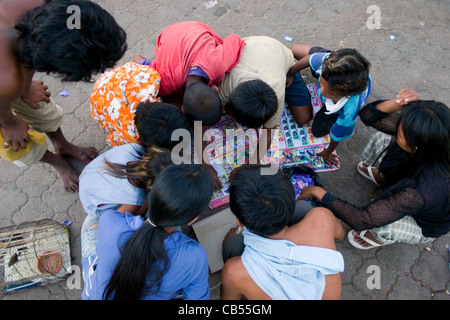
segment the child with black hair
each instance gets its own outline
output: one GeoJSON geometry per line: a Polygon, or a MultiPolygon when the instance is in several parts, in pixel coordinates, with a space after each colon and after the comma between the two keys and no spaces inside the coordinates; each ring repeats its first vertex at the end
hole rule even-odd
{"type": "Polygon", "coordinates": [[[176,227],[185,224],[192,224],[207,207],[213,193],[213,179],[200,165],[190,165],[182,164],[168,167],[157,177],[147,198],[148,208],[144,217],[133,215],[112,210],[103,213],[98,222],[98,233],[93,235],[88,232],[91,219],[85,221],[82,233],[82,261],[85,284],[82,299],[99,300],[138,300],[142,299],[167,300],[181,297],[187,300],[209,300],[209,269],[205,250],[199,243],[180,232],[176,231],[176,227]]]}
{"type": "Polygon", "coordinates": [[[248,165],[237,168],[232,172],[230,180],[230,207],[237,220],[238,226],[244,228],[243,237],[245,248],[242,254],[226,259],[222,274],[221,299],[230,299],[237,300],[243,297],[250,300],[273,299],[340,299],[341,289],[340,273],[344,267],[343,255],[336,251],[335,239],[342,239],[344,235],[343,226],[328,209],[317,207],[308,212],[299,222],[289,226],[296,204],[293,185],[287,175],[280,171],[274,175],[261,175],[261,166],[248,165]]]}
{"type": "Polygon", "coordinates": [[[91,116],[99,123],[102,128],[106,129],[109,133],[106,139],[108,145],[113,146],[136,142],[139,138],[135,122],[135,112],[141,102],[160,102],[161,100],[158,96],[160,86],[161,78],[158,72],[150,67],[133,62],[129,62],[102,74],[96,81],[90,97],[91,116]]]}
{"type": "Polygon", "coordinates": [[[100,155],[85,167],[80,176],[80,199],[87,214],[98,216],[107,209],[112,208],[116,209],[122,204],[142,206],[146,190],[149,186],[146,182],[143,186],[142,179],[152,182],[156,173],[150,172],[156,168],[152,164],[155,160],[158,165],[172,165],[171,150],[179,141],[172,141],[171,135],[174,131],[181,128],[190,131],[190,127],[185,116],[178,107],[167,103],[146,101],[139,104],[135,114],[135,122],[139,138],[136,142],[116,146],[100,155]],[[143,175],[141,180],[138,175],[143,175]]]}
{"type": "Polygon", "coordinates": [[[317,154],[330,166],[339,165],[339,159],[333,152],[341,141],[349,138],[353,135],[359,111],[370,95],[371,89],[371,81],[369,73],[370,65],[369,61],[356,50],[345,48],[333,52],[320,47],[313,47],[303,44],[296,44],[291,49],[298,62],[292,66],[287,75],[287,82],[288,86],[294,78],[303,82],[298,72],[310,66],[313,77],[318,78],[319,87],[318,94],[324,107],[319,110],[315,116],[311,130],[314,136],[321,137],[330,134],[331,141],[326,149],[317,154]]]}
{"type": "Polygon", "coordinates": [[[18,33],[18,56],[20,63],[29,70],[57,74],[64,81],[89,81],[93,74],[102,72],[114,66],[118,60],[122,58],[127,48],[126,37],[126,32],[118,25],[113,16],[99,5],[89,0],[59,0],[46,3],[27,12],[15,26],[18,33]],[[72,14],[68,8],[75,5],[79,10],[79,26],[71,29],[68,25],[68,21],[72,14]]]}
{"type": "Polygon", "coordinates": [[[92,74],[113,66],[123,55],[126,49],[126,34],[109,13],[93,2],[84,0],[39,1],[35,0],[9,0],[0,2],[0,145],[2,158],[20,166],[28,166],[41,162],[50,164],[56,169],[66,190],[73,192],[78,191],[78,174],[69,164],[63,156],[69,156],[88,164],[97,154],[96,148],[76,146],[66,140],[60,127],[63,117],[63,109],[55,104],[51,98],[47,86],[41,81],[33,81],[34,71],[57,74],[65,81],[89,80],[92,74]],[[66,11],[73,4],[80,9],[80,29],[68,29],[67,22],[72,13],[66,11]],[[46,135],[50,139],[54,147],[54,153],[47,149],[46,135]]]}
{"type": "Polygon", "coordinates": [[[145,200],[147,192],[150,190],[155,179],[164,168],[173,164],[170,150],[153,147],[145,149],[139,143],[132,143],[114,147],[100,155],[85,167],[80,175],[80,186],[79,195],[80,201],[87,215],[99,217],[107,210],[112,209],[122,212],[128,212],[134,214],[140,214],[143,207],[145,210],[145,200]]]}
{"type": "Polygon", "coordinates": [[[202,126],[210,126],[218,122],[221,116],[221,105],[217,96],[216,87],[222,80],[225,74],[231,71],[239,61],[242,49],[245,44],[237,34],[231,34],[223,39],[216,34],[210,27],[198,21],[186,21],[172,24],[166,28],[159,34],[154,54],[155,58],[151,61],[139,55],[134,56],[133,61],[148,65],[158,71],[161,76],[160,96],[166,101],[173,103],[179,106],[183,105],[183,110],[191,121],[202,121],[202,126]]]}
{"type": "Polygon", "coordinates": [[[367,105],[360,111],[359,115],[364,124],[379,130],[370,140],[361,157],[362,162],[358,164],[358,171],[365,177],[380,185],[383,193],[364,206],[358,206],[343,200],[322,188],[317,186],[306,187],[300,194],[301,199],[316,199],[333,212],[335,216],[353,228],[348,234],[348,240],[355,248],[368,249],[399,242],[415,244],[432,241],[450,231],[450,162],[449,155],[450,133],[450,109],[442,103],[434,101],[420,100],[418,94],[409,88],[403,88],[397,97],[387,100],[376,101],[367,105]],[[378,145],[387,145],[387,148],[378,149],[378,145]],[[377,163],[375,168],[373,162],[377,163]]]}
{"type": "Polygon", "coordinates": [[[134,119],[140,143],[146,148],[154,146],[171,150],[180,141],[172,141],[172,133],[178,129],[183,129],[192,134],[192,129],[190,126],[186,116],[178,107],[172,104],[160,102],[151,103],[151,102],[146,101],[140,103],[137,108],[134,119]]]}
{"type": "MultiPolygon", "coordinates": [[[[239,62],[230,73],[227,73],[218,88],[224,111],[230,115],[243,126],[256,129],[263,128],[267,134],[260,137],[258,146],[262,150],[261,154],[265,154],[270,147],[276,128],[279,124],[286,102],[298,125],[303,125],[311,119],[312,115],[311,99],[306,85],[302,82],[290,88],[286,88],[286,74],[295,63],[292,51],[276,39],[264,36],[251,36],[244,38],[246,44],[242,52],[239,62]]],[[[255,157],[258,162],[261,157],[255,157]]]]}

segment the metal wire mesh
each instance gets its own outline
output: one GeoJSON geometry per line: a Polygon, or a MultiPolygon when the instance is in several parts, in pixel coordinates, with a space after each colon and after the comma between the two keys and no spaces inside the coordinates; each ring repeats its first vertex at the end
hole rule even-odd
{"type": "Polygon", "coordinates": [[[21,223],[15,226],[0,228],[0,289],[7,290],[24,284],[35,283],[43,284],[47,282],[52,282],[67,278],[67,276],[71,274],[70,269],[71,262],[69,236],[68,228],[64,225],[49,219],[21,223]]]}

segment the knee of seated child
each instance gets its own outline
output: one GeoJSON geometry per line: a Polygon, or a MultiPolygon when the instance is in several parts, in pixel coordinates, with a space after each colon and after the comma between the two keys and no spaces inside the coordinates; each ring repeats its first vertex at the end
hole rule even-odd
{"type": "Polygon", "coordinates": [[[306,106],[295,106],[291,108],[291,112],[298,126],[302,126],[309,122],[313,117],[313,112],[311,104],[306,106]]]}

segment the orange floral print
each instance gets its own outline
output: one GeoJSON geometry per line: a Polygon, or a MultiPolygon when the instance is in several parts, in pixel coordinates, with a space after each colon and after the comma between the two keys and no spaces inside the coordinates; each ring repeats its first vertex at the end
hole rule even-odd
{"type": "Polygon", "coordinates": [[[149,66],[138,64],[134,62],[129,63],[105,73],[97,80],[90,98],[91,114],[96,121],[99,122],[100,126],[108,131],[107,142],[110,146],[116,146],[137,141],[139,137],[137,131],[134,121],[134,117],[136,109],[140,102],[147,101],[154,102],[161,101],[157,96],[159,92],[161,78],[158,72],[149,66]]]}

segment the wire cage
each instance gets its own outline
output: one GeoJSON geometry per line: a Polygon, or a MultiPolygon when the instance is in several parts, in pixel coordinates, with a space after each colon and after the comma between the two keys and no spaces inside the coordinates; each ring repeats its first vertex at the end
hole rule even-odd
{"type": "Polygon", "coordinates": [[[5,291],[9,291],[21,289],[34,285],[40,285],[65,279],[71,274],[71,262],[69,236],[68,228],[64,225],[55,221],[48,219],[21,223],[17,225],[0,228],[0,290],[5,291]]]}

